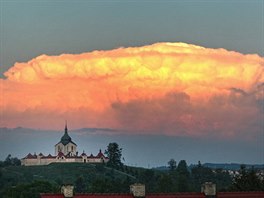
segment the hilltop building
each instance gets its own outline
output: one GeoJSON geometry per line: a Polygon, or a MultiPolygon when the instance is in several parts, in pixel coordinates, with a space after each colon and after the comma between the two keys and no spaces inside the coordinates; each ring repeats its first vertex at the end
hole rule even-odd
{"type": "Polygon", "coordinates": [[[60,152],[64,154],[65,156],[69,155],[67,156],[76,156],[77,154],[77,145],[72,141],[70,136],[68,134],[67,123],[65,126],[65,130],[64,134],[61,138],[60,142],[58,142],[55,146],[55,155],[57,156],[60,152]]]}
{"type": "Polygon", "coordinates": [[[33,155],[30,153],[25,157],[21,159],[21,164],[25,166],[43,165],[47,165],[51,163],[65,163],[69,162],[90,163],[104,163],[108,161],[108,158],[104,156],[104,155],[100,149],[98,154],[94,156],[93,154],[89,155],[89,156],[84,152],[80,155],[78,155],[77,148],[77,144],[73,142],[71,138],[68,133],[67,122],[65,126],[64,134],[61,138],[61,139],[55,146],[55,154],[54,156],[50,154],[46,156],[41,153],[37,154],[33,154],[33,155]]]}

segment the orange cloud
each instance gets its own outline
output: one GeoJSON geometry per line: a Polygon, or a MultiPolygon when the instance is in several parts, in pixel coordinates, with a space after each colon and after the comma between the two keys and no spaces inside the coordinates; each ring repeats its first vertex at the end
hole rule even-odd
{"type": "Polygon", "coordinates": [[[257,55],[246,55],[223,49],[211,49],[183,43],[157,43],[148,46],[129,48],[123,48],[107,51],[96,51],[76,55],[70,54],[63,54],[59,56],[52,56],[42,55],[33,59],[26,63],[17,63],[5,73],[6,79],[1,79],[2,96],[0,102],[2,126],[11,126],[20,125],[29,127],[52,128],[61,128],[61,121],[68,118],[73,127],[107,127],[124,129],[129,131],[159,133],[174,135],[190,135],[213,134],[223,136],[227,135],[231,136],[236,135],[238,130],[254,128],[257,133],[259,129],[256,125],[263,114],[259,105],[263,99],[263,89],[264,77],[263,72],[264,58],[257,55]]]}

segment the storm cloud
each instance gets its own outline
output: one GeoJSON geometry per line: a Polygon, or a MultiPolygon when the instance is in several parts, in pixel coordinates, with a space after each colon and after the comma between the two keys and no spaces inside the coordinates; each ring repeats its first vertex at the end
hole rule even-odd
{"type": "Polygon", "coordinates": [[[18,126],[49,129],[61,129],[66,118],[72,128],[86,127],[115,128],[124,133],[157,134],[191,136],[210,136],[224,138],[233,138],[238,136],[242,138],[254,138],[262,132],[263,111],[260,104],[263,104],[263,89],[264,77],[263,72],[264,58],[253,54],[246,55],[236,52],[223,49],[212,49],[184,43],[157,43],[152,45],[129,48],[122,48],[106,51],[96,51],[80,54],[63,54],[59,56],[52,56],[42,55],[24,63],[17,63],[4,74],[6,78],[0,80],[1,92],[0,104],[1,112],[0,125],[6,127],[13,127],[18,126]]]}

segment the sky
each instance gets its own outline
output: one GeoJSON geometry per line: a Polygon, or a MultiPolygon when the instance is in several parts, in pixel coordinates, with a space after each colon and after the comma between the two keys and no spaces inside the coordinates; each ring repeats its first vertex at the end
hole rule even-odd
{"type": "MultiPolygon", "coordinates": [[[[162,137],[166,140],[158,143],[166,151],[169,147],[170,138],[182,146],[179,157],[185,157],[194,163],[198,158],[188,157],[191,153],[182,152],[189,149],[201,151],[198,157],[203,158],[201,153],[217,144],[217,155],[207,155],[204,161],[225,161],[219,156],[227,156],[231,149],[233,157],[227,157],[229,162],[264,163],[264,111],[263,107],[264,79],[263,69],[264,63],[264,2],[260,0],[222,1],[96,1],[12,1],[0,0],[0,92],[0,127],[2,127],[2,140],[11,140],[17,133],[22,137],[24,133],[14,128],[21,127],[51,131],[63,130],[65,119],[69,124],[69,129],[90,128],[104,128],[98,135],[106,140],[110,140],[109,135],[116,138],[121,137],[120,144],[124,147],[130,143],[125,137],[131,137],[131,143],[140,142],[154,152],[158,137],[162,137]],[[3,127],[13,128],[11,132],[3,127]],[[241,152],[247,155],[241,159],[241,152]],[[192,141],[197,142],[196,148],[192,141]]],[[[164,158],[153,155],[151,159],[146,160],[150,153],[146,151],[138,161],[153,161],[152,164],[158,165],[164,158]]],[[[45,133],[34,130],[41,137],[45,133]]],[[[84,135],[89,142],[90,133],[84,135]]],[[[5,154],[9,151],[5,146],[5,154]]],[[[132,151],[128,156],[134,156],[132,151]]],[[[175,151],[178,147],[172,147],[175,151]]]]}

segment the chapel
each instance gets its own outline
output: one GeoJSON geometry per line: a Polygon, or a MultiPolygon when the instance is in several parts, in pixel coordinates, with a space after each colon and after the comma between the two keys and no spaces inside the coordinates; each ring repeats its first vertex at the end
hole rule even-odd
{"type": "Polygon", "coordinates": [[[92,154],[88,155],[83,151],[79,156],[78,153],[77,148],[77,144],[73,142],[71,137],[70,136],[68,131],[67,122],[66,122],[65,126],[64,133],[60,140],[56,145],[55,143],[55,155],[50,155],[52,154],[45,155],[41,153],[37,154],[36,153],[32,154],[30,153],[25,157],[21,159],[21,165],[28,166],[43,165],[47,165],[53,163],[101,163],[105,163],[109,161],[108,157],[107,157],[103,154],[101,148],[96,156],[92,154]]]}
{"type": "Polygon", "coordinates": [[[58,142],[55,146],[55,153],[56,157],[61,151],[65,156],[76,156],[77,154],[77,146],[72,140],[68,133],[67,122],[65,126],[64,134],[61,138],[60,142],[58,142]]]}

